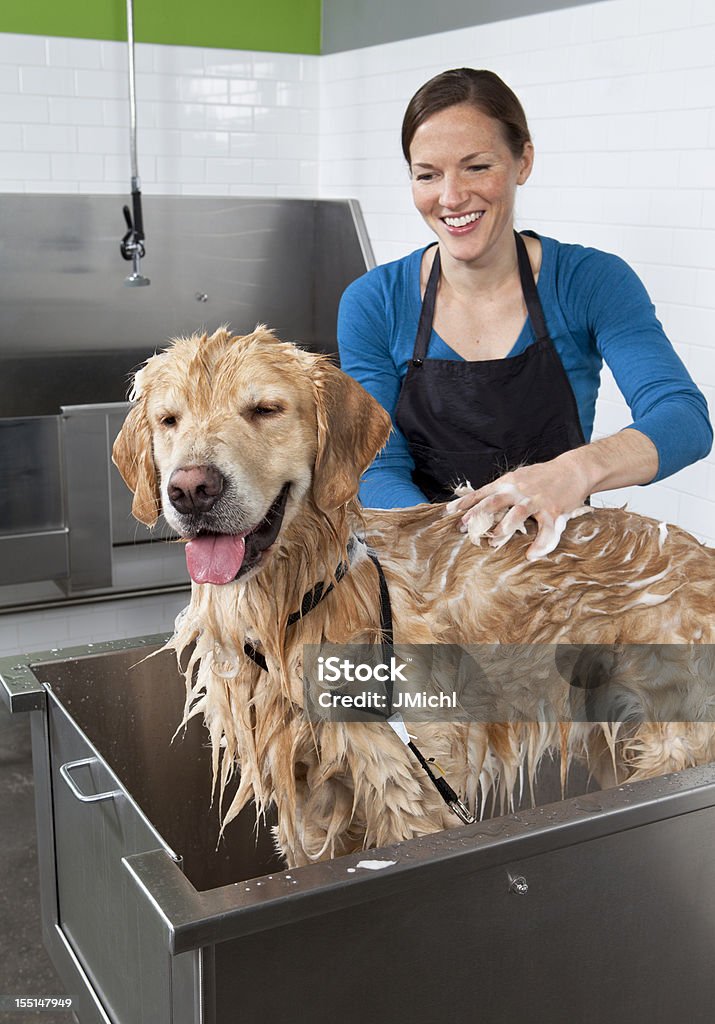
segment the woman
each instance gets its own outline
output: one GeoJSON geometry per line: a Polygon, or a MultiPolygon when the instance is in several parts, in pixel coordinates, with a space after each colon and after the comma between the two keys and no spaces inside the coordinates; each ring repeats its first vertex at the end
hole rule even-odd
{"type": "Polygon", "coordinates": [[[370,272],[347,288],[340,305],[338,332],[341,365],[389,410],[396,428],[390,442],[367,473],[360,494],[366,507],[399,507],[451,498],[456,484],[467,480],[475,490],[455,503],[465,521],[478,511],[504,513],[491,542],[501,543],[532,516],[539,530],[526,555],[533,560],[555,549],[568,516],[595,492],[658,480],[707,455],[713,439],[706,404],[665,335],[641,281],[619,257],[525,232],[515,234],[513,223],[516,190],[530,175],[535,155],[523,109],[514,93],[492,72],[462,69],[444,72],[426,83],[409,102],[402,128],[403,152],[409,165],[414,203],[438,242],[370,272]],[[590,443],[601,364],[606,360],[633,414],[633,424],[615,435],[590,443]]]}

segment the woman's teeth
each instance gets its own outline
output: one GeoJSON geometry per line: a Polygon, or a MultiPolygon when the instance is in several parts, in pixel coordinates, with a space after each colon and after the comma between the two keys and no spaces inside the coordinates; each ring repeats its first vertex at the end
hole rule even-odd
{"type": "Polygon", "coordinates": [[[462,227],[474,222],[482,217],[483,211],[463,215],[458,217],[444,217],[443,219],[445,224],[450,227],[462,227]]]}

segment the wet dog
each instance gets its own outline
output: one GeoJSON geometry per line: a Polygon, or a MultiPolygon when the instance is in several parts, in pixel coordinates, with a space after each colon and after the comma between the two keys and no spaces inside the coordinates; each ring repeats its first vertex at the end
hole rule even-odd
{"type": "MultiPolygon", "coordinates": [[[[132,492],[134,516],[151,526],[160,513],[186,543],[187,563],[193,581],[191,602],[179,619],[170,645],[181,655],[187,682],[187,716],[203,714],[213,744],[214,770],[221,789],[237,766],[241,780],[224,822],[254,799],[259,810],[276,804],[278,845],[291,866],[386,844],[459,824],[400,736],[384,722],[315,722],[304,713],[303,650],[305,644],[375,644],[382,639],[379,563],[389,592],[395,644],[498,645],[644,645],[634,657],[647,660],[647,645],[711,645],[715,639],[715,553],[681,530],[620,510],[597,510],[570,522],[555,553],[535,563],[523,558],[531,537],[518,535],[499,551],[457,532],[458,515],[430,505],[391,511],[363,510],[356,501],[359,480],[392,429],[388,415],[362,388],[323,357],[280,342],[264,328],[240,338],[225,331],[178,340],[148,361],[135,377],[132,408],[114,446],[114,460],[132,492]]],[[[479,813],[490,789],[508,800],[523,765],[532,775],[546,750],[560,751],[563,766],[582,755],[603,781],[656,774],[711,760],[715,754],[713,728],[701,720],[709,695],[694,683],[683,701],[683,664],[661,668],[657,687],[646,663],[622,676],[633,725],[624,729],[595,723],[561,724],[543,719],[539,693],[515,678],[494,689],[491,721],[425,722],[409,725],[421,751],[436,761],[471,812],[479,813]],[[653,712],[656,691],[661,706],[693,719],[694,724],[644,724],[653,712]]]]}

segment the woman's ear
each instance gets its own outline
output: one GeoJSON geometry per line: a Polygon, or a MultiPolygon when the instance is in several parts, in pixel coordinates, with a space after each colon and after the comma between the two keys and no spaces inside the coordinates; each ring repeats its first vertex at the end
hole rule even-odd
{"type": "Polygon", "coordinates": [[[318,370],[313,375],[317,404],[317,432],[318,444],[313,480],[313,497],[318,508],[325,512],[335,510],[357,495],[361,477],[388,439],[392,426],[390,416],[374,398],[358,383],[326,360],[321,360],[318,370]]]}
{"type": "Polygon", "coordinates": [[[517,179],[517,185],[523,185],[527,181],[533,169],[535,153],[533,143],[527,141],[524,145],[523,153],[520,159],[520,167],[517,179]]]}
{"type": "Polygon", "coordinates": [[[148,526],[153,526],[157,520],[162,507],[157,475],[154,463],[151,432],[144,408],[144,402],[141,398],[135,407],[131,409],[113,446],[112,459],[127,485],[134,493],[132,513],[138,520],[148,526]]]}

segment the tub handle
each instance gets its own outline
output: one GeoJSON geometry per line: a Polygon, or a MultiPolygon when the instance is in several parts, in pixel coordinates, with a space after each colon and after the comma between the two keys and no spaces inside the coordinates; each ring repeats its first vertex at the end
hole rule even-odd
{"type": "Polygon", "coordinates": [[[77,784],[70,774],[72,769],[101,763],[97,757],[91,757],[66,763],[60,766],[59,773],[76,799],[84,803],[97,802],[107,800],[123,794],[120,790],[115,790],[89,795],[82,793],[77,784]]]}

